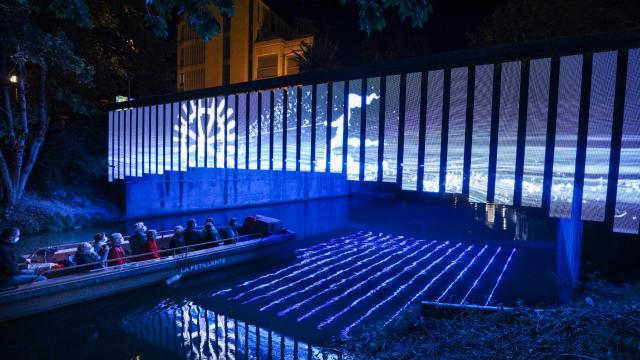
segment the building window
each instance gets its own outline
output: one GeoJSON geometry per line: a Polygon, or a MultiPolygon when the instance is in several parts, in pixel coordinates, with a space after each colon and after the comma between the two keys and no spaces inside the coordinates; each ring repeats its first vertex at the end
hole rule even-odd
{"type": "Polygon", "coordinates": [[[229,17],[224,17],[223,20],[223,84],[227,86],[230,82],[230,71],[231,73],[230,64],[230,55],[231,51],[230,46],[231,22],[229,17]]]}
{"type": "Polygon", "coordinates": [[[190,71],[180,73],[180,83],[178,84],[179,88],[183,91],[187,91],[202,88],[204,88],[205,84],[205,69],[197,69],[190,71]]]}
{"type": "Polygon", "coordinates": [[[285,59],[287,59],[286,70],[286,75],[290,75],[297,74],[300,72],[299,67],[299,63],[295,57],[296,56],[289,56],[285,59]]]}
{"type": "Polygon", "coordinates": [[[183,47],[180,52],[180,66],[186,66],[202,64],[204,63],[204,42],[199,41],[195,44],[183,47]]]}
{"type": "Polygon", "coordinates": [[[277,53],[272,55],[258,56],[257,63],[258,61],[257,79],[262,79],[276,77],[278,76],[278,57],[277,53]]]}

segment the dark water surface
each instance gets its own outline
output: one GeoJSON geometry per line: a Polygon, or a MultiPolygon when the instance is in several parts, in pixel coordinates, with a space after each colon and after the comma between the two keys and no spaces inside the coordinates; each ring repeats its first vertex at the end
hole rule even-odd
{"type": "MultiPolygon", "coordinates": [[[[239,267],[180,281],[172,286],[155,286],[1,324],[0,333],[3,348],[14,358],[136,358],[215,358],[224,354],[229,358],[270,358],[279,359],[337,357],[331,350],[321,348],[337,338],[356,335],[368,327],[380,327],[397,319],[406,308],[422,300],[489,305],[512,305],[519,301],[538,306],[556,302],[557,286],[553,280],[555,253],[552,230],[534,217],[514,213],[512,209],[434,204],[421,201],[389,199],[336,198],[330,199],[193,215],[198,221],[213,215],[217,223],[258,213],[283,219],[286,226],[299,234],[294,258],[263,259],[239,267]]],[[[169,229],[187,217],[145,219],[150,228],[169,229]]]]}

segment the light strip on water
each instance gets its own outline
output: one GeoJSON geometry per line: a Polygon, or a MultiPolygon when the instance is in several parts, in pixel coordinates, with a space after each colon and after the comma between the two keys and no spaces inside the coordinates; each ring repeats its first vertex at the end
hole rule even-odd
{"type": "Polygon", "coordinates": [[[472,291],[477,285],[487,270],[494,261],[496,257],[501,250],[501,247],[498,247],[498,248],[484,268],[480,274],[475,280],[463,298],[460,302],[460,304],[462,304],[466,302],[466,300],[472,291]]]}
{"type": "MultiPolygon", "coordinates": [[[[371,308],[362,316],[341,331],[341,336],[347,336],[351,329],[357,325],[369,316],[376,310],[396,296],[419,277],[425,275],[435,263],[416,274],[413,278],[399,288],[388,297],[371,308]]],[[[458,263],[461,258],[475,246],[471,245],[464,250],[458,257],[451,262],[438,274],[419,292],[414,297],[389,319],[385,325],[418,297],[434,284],[442,274],[446,273],[451,267],[458,263]]]]}
{"type": "Polygon", "coordinates": [[[486,249],[487,249],[488,245],[485,245],[482,249],[471,261],[458,275],[435,301],[439,302],[461,278],[466,272],[475,262],[477,258],[483,254],[486,249]]]}
{"type": "Polygon", "coordinates": [[[495,284],[492,290],[485,303],[485,306],[489,305],[490,302],[493,296],[495,291],[499,284],[511,260],[514,253],[515,253],[516,249],[514,248],[513,248],[498,278],[497,279],[495,284]]]}

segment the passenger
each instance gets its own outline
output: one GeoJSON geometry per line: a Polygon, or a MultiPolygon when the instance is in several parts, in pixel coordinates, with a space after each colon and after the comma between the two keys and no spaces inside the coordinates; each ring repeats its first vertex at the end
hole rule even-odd
{"type": "Polygon", "coordinates": [[[145,234],[147,229],[143,222],[139,222],[134,224],[133,228],[134,232],[129,238],[129,245],[132,255],[137,255],[143,253],[143,245],[146,240],[145,234]]]}
{"type": "Polygon", "coordinates": [[[106,234],[104,232],[100,232],[94,235],[94,242],[93,247],[95,251],[96,252],[102,257],[106,254],[108,254],[108,247],[106,234]]]}
{"type": "Polygon", "coordinates": [[[160,256],[157,251],[158,251],[157,242],[156,244],[157,234],[156,230],[151,229],[147,231],[147,238],[143,246],[143,251],[146,255],[139,260],[144,260],[155,259],[160,258],[160,256]]]}
{"type": "MultiPolygon", "coordinates": [[[[202,243],[207,243],[215,241],[221,240],[220,236],[212,222],[207,222],[202,232],[202,243]]],[[[220,245],[217,243],[212,245],[215,246],[220,245]]]]}
{"type": "Polygon", "coordinates": [[[238,235],[237,223],[237,219],[235,218],[231,218],[229,222],[229,224],[226,230],[227,234],[227,236],[229,240],[225,241],[225,244],[230,244],[236,242],[237,242],[239,234],[238,235]]]}
{"type": "Polygon", "coordinates": [[[207,223],[211,223],[214,224],[214,219],[210,217],[211,218],[207,218],[205,222],[205,226],[207,223]]]}
{"type": "Polygon", "coordinates": [[[244,235],[255,233],[255,227],[257,219],[256,215],[252,215],[252,216],[247,217],[244,222],[242,227],[243,229],[244,235]]]}
{"type": "Polygon", "coordinates": [[[95,264],[97,266],[86,266],[81,269],[84,271],[88,271],[102,266],[99,263],[105,260],[107,255],[105,252],[105,256],[101,256],[97,253],[92,245],[88,242],[84,242],[78,246],[77,251],[75,255],[75,260],[77,265],[95,264]]]}
{"type": "Polygon", "coordinates": [[[182,253],[186,251],[185,249],[181,249],[185,246],[185,242],[183,234],[184,233],[184,229],[183,227],[178,225],[174,229],[174,234],[170,240],[170,248],[177,249],[175,248],[181,248],[175,251],[175,253],[182,253]]]}
{"type": "Polygon", "coordinates": [[[122,235],[119,233],[113,233],[110,238],[112,246],[108,253],[108,265],[111,266],[122,265],[127,263],[130,261],[126,257],[124,250],[122,247],[123,239],[122,235]]]}
{"type": "Polygon", "coordinates": [[[196,229],[196,223],[195,219],[189,219],[187,222],[187,227],[184,231],[183,236],[186,247],[187,246],[195,245],[201,243],[201,232],[196,229]]]}
{"type": "Polygon", "coordinates": [[[6,228],[0,235],[0,287],[12,287],[37,281],[43,281],[48,279],[44,276],[36,275],[33,270],[19,268],[28,266],[28,261],[21,256],[16,256],[14,248],[15,244],[20,240],[20,230],[17,228],[6,228]]]}

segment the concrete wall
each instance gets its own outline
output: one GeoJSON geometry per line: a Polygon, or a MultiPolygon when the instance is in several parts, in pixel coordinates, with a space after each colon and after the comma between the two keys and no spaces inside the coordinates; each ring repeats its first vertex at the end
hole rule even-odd
{"type": "Polygon", "coordinates": [[[162,175],[145,175],[141,178],[126,178],[126,197],[125,212],[127,217],[143,217],[183,213],[234,207],[277,203],[282,202],[315,199],[348,195],[348,185],[345,176],[341,174],[248,170],[192,168],[187,172],[169,172],[162,175]]]}

